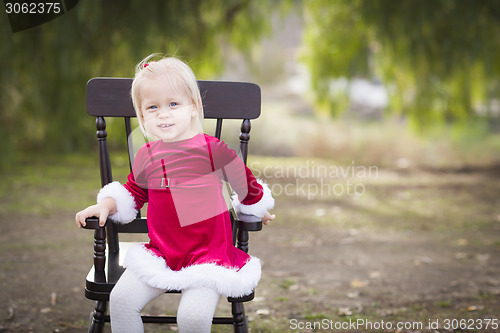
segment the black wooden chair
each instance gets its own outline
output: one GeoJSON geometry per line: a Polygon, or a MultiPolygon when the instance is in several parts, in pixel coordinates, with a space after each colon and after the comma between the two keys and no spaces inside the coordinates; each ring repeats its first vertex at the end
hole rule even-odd
{"type": "MultiPolygon", "coordinates": [[[[110,321],[107,309],[110,292],[124,270],[121,261],[128,244],[119,242],[119,233],[148,233],[146,217],[140,217],[140,212],[137,218],[131,223],[123,225],[108,221],[104,227],[99,227],[97,218],[87,218],[85,229],[94,229],[94,264],[87,276],[85,294],[88,299],[96,301],[95,309],[91,315],[89,332],[102,332],[105,324],[110,321]]],[[[223,119],[241,119],[240,152],[245,164],[247,156],[251,125],[250,120],[259,117],[261,101],[260,88],[256,85],[251,83],[212,81],[198,81],[203,99],[205,119],[214,119],[216,123],[215,136],[220,139],[223,119]]],[[[107,141],[106,117],[123,117],[127,144],[130,144],[129,137],[131,133],[131,117],[135,117],[130,94],[132,79],[126,78],[93,78],[87,84],[87,113],[96,117],[97,136],[99,149],[100,173],[102,186],[112,182],[112,171],[107,141]]],[[[248,249],[249,231],[257,231],[262,229],[262,221],[254,216],[237,214],[229,206],[233,228],[233,243],[247,253],[248,249]]],[[[248,332],[248,322],[244,309],[243,303],[252,300],[254,296],[253,291],[252,294],[237,298],[228,297],[228,301],[231,305],[232,316],[222,317],[214,317],[213,324],[224,324],[233,325],[235,332],[248,332]]],[[[176,323],[176,317],[166,316],[142,316],[143,323],[176,323]]],[[[133,158],[129,153],[130,165],[133,158]]]]}

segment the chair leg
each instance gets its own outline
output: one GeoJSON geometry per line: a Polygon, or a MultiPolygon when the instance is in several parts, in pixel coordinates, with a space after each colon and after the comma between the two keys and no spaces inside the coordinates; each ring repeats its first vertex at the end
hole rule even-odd
{"type": "Polygon", "coordinates": [[[91,321],[88,332],[91,333],[102,333],[104,328],[106,312],[107,310],[107,301],[97,301],[91,320],[91,321]]]}
{"type": "Polygon", "coordinates": [[[235,333],[247,333],[248,331],[248,324],[245,313],[243,303],[239,302],[233,302],[232,305],[233,324],[235,333]]]}

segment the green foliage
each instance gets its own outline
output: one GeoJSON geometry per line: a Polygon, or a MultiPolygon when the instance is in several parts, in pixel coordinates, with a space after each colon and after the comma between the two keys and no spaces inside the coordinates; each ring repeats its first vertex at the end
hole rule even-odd
{"type": "Polygon", "coordinates": [[[500,40],[494,37],[500,35],[500,2],[493,0],[467,1],[441,0],[432,1],[410,0],[401,1],[383,0],[312,0],[303,2],[306,24],[303,58],[311,72],[313,88],[319,103],[332,105],[332,111],[338,112],[331,100],[330,82],[334,78],[359,76],[368,78],[381,77],[391,91],[391,108],[393,112],[408,115],[412,121],[423,127],[430,123],[467,120],[474,115],[474,108],[494,97],[498,97],[498,79],[500,72],[500,59],[494,55],[500,53],[500,40]]]}
{"type": "Polygon", "coordinates": [[[110,1],[87,0],[80,2],[74,9],[57,19],[37,27],[13,34],[7,24],[0,24],[0,37],[2,41],[0,56],[4,64],[0,73],[0,104],[2,108],[0,115],[0,146],[4,152],[0,164],[7,161],[6,154],[33,150],[70,151],[94,144],[94,124],[85,111],[85,83],[94,76],[113,76],[132,77],[137,63],[147,55],[157,52],[176,56],[188,62],[200,79],[219,73],[223,66],[223,43],[230,43],[243,50],[268,30],[268,16],[275,3],[270,1],[222,0],[202,1],[198,0],[140,1],[130,0],[110,1]]]}

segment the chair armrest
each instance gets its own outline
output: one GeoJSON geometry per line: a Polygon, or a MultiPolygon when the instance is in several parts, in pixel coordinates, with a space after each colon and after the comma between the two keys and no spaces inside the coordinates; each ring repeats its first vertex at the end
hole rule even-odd
{"type": "Polygon", "coordinates": [[[247,302],[253,300],[255,295],[255,291],[252,291],[252,293],[248,295],[246,295],[239,297],[227,297],[227,300],[232,303],[235,302],[247,302]]]}
{"type": "Polygon", "coordinates": [[[250,231],[260,231],[262,228],[262,218],[257,217],[257,216],[245,214],[238,212],[236,214],[236,219],[238,224],[238,228],[241,230],[250,231]]]}
{"type": "Polygon", "coordinates": [[[102,228],[104,227],[99,226],[99,218],[95,217],[85,218],[86,225],[84,226],[82,226],[82,228],[87,229],[91,229],[93,230],[102,228]]]}
{"type": "Polygon", "coordinates": [[[95,217],[85,218],[86,225],[81,228],[88,229],[94,229],[94,280],[102,283],[106,282],[105,266],[106,260],[106,228],[99,226],[99,218],[95,217]]]}

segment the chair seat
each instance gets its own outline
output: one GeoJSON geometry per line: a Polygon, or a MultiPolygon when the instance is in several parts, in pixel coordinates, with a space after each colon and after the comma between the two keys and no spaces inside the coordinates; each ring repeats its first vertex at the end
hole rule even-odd
{"type": "MultiPolygon", "coordinates": [[[[109,301],[109,294],[124,271],[123,262],[127,252],[130,247],[138,243],[132,242],[120,242],[119,245],[120,250],[119,254],[111,253],[106,248],[106,264],[104,274],[96,274],[95,268],[93,265],[87,276],[86,280],[85,295],[87,299],[98,301],[109,301]]],[[[254,297],[254,291],[250,294],[239,297],[227,297],[229,302],[246,302],[251,301],[254,297]]],[[[181,293],[177,290],[170,290],[165,293],[181,293]]]]}
{"type": "Polygon", "coordinates": [[[109,301],[109,294],[125,269],[123,266],[123,261],[128,250],[135,242],[120,242],[119,244],[120,250],[118,254],[110,252],[108,248],[106,250],[106,263],[104,271],[104,274],[96,274],[95,268],[93,265],[87,276],[86,281],[85,295],[89,299],[99,301],[109,301]]]}

